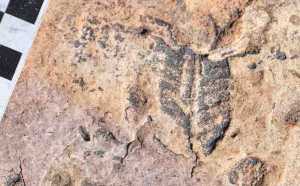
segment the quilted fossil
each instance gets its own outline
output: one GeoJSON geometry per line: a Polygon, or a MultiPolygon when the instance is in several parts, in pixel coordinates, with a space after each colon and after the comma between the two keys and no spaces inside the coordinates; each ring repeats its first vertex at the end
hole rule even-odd
{"type": "Polygon", "coordinates": [[[163,65],[162,74],[162,78],[160,82],[160,98],[161,110],[174,119],[178,124],[186,129],[187,135],[191,133],[190,129],[192,124],[196,124],[200,127],[200,131],[197,135],[199,142],[200,140],[204,155],[207,155],[211,153],[215,147],[217,142],[224,136],[225,131],[228,127],[230,122],[230,94],[229,90],[230,80],[230,73],[228,61],[226,59],[222,61],[210,61],[201,55],[194,53],[191,49],[182,47],[177,50],[173,49],[160,42],[159,48],[165,53],[166,57],[163,65]],[[196,118],[196,122],[191,122],[190,118],[191,116],[196,118]],[[201,72],[200,76],[197,76],[197,72],[201,72]],[[183,105],[189,109],[184,110],[183,105]],[[193,106],[196,102],[196,110],[193,106]],[[199,82],[199,85],[194,85],[199,82]]]}

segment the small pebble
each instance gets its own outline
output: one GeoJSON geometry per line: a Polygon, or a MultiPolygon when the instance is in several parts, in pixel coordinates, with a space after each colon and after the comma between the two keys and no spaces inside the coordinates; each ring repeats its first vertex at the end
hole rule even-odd
{"type": "Polygon", "coordinates": [[[81,45],[80,41],[76,40],[74,43],[75,48],[79,48],[81,45]]]}
{"type": "Polygon", "coordinates": [[[149,123],[153,121],[153,119],[151,115],[148,115],[147,118],[147,122],[149,122],[149,123]]]}
{"type": "Polygon", "coordinates": [[[90,141],[90,135],[85,127],[81,126],[79,128],[79,132],[81,136],[84,140],[85,141],[90,141]]]}
{"type": "Polygon", "coordinates": [[[263,63],[263,60],[261,60],[259,61],[258,62],[259,65],[263,63]]]}
{"type": "Polygon", "coordinates": [[[230,136],[232,138],[234,138],[238,136],[240,132],[240,129],[237,129],[233,131],[230,136]]]}
{"type": "Polygon", "coordinates": [[[16,175],[9,176],[6,181],[5,185],[8,186],[14,186],[18,184],[20,182],[21,182],[22,177],[21,176],[20,174],[16,174],[16,175]]]}
{"type": "Polygon", "coordinates": [[[150,30],[148,28],[144,27],[140,27],[136,29],[136,33],[139,35],[144,36],[148,35],[150,32],[150,30]]]}
{"type": "Polygon", "coordinates": [[[279,50],[277,50],[275,54],[276,59],[281,60],[286,60],[287,57],[285,53],[279,50]]]}
{"type": "Polygon", "coordinates": [[[246,66],[248,67],[248,68],[252,70],[256,69],[257,67],[256,63],[252,63],[246,66]]]}

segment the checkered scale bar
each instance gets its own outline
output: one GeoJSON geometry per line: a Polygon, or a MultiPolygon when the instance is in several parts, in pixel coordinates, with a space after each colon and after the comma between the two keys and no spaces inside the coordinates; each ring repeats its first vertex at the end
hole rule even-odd
{"type": "Polygon", "coordinates": [[[0,122],[4,113],[10,97],[15,86],[18,78],[24,65],[27,54],[31,46],[37,31],[40,24],[41,17],[46,8],[48,0],[0,0],[0,122]]]}

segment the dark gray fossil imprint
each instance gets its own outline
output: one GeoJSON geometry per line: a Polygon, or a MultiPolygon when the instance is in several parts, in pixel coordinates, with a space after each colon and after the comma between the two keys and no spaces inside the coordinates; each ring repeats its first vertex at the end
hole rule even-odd
{"type": "Polygon", "coordinates": [[[161,39],[157,44],[156,49],[158,51],[164,53],[165,57],[163,64],[162,75],[159,85],[160,92],[159,94],[161,110],[175,120],[177,124],[184,128],[186,133],[190,137],[192,137],[191,131],[192,125],[196,125],[200,130],[199,134],[194,134],[200,142],[205,156],[211,153],[219,140],[223,138],[224,134],[230,123],[230,94],[229,90],[230,78],[230,74],[229,65],[227,60],[219,61],[210,61],[206,58],[193,52],[192,50],[186,47],[181,47],[178,49],[173,49],[167,46],[161,39]]]}
{"type": "Polygon", "coordinates": [[[223,138],[225,132],[229,125],[230,121],[230,100],[229,83],[230,73],[228,61],[226,60],[214,62],[204,59],[202,62],[202,77],[200,81],[199,90],[197,98],[197,109],[195,113],[196,117],[197,124],[201,131],[197,137],[200,140],[204,154],[208,155],[212,152],[216,145],[219,140],[223,138]]]}

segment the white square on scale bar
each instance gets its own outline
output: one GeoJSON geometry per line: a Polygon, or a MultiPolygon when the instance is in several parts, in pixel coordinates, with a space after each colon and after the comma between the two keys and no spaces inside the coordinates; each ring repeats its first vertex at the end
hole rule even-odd
{"type": "Polygon", "coordinates": [[[1,119],[5,111],[5,109],[7,105],[9,98],[11,94],[12,82],[1,77],[0,78],[0,122],[1,120],[1,119]]]}
{"type": "Polygon", "coordinates": [[[0,11],[5,12],[8,6],[9,2],[9,0],[0,0],[0,11]]]}
{"type": "Polygon", "coordinates": [[[29,48],[30,48],[35,35],[35,25],[29,23],[13,16],[6,14],[5,13],[0,24],[0,44],[4,46],[8,47],[17,51],[23,53],[27,52],[29,48]]]}

